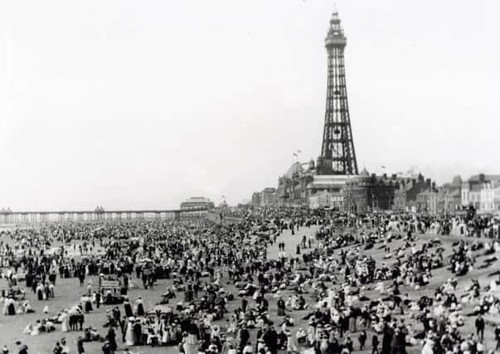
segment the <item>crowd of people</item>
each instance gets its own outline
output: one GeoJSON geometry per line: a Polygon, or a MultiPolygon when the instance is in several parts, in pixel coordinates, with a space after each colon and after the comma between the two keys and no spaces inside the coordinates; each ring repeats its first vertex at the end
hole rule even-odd
{"type": "MultiPolygon", "coordinates": [[[[217,222],[206,219],[181,221],[147,220],[116,222],[87,222],[45,225],[31,228],[17,228],[0,232],[0,263],[3,269],[1,286],[4,316],[22,316],[43,307],[24,329],[24,334],[31,336],[60,332],[66,335],[54,344],[53,353],[85,352],[89,342],[96,342],[104,354],[143,346],[158,347],[168,346],[181,354],[276,354],[279,350],[289,353],[342,354],[369,350],[374,354],[403,354],[412,349],[427,354],[441,353],[474,354],[497,348],[500,343],[500,326],[491,331],[496,345],[486,345],[484,333],[488,316],[498,314],[500,307],[496,279],[484,283],[464,277],[477,269],[486,269],[495,262],[498,229],[494,220],[466,219],[462,217],[419,217],[404,215],[342,215],[324,211],[300,209],[238,210],[227,223],[222,216],[217,222]],[[73,284],[74,294],[66,294],[66,306],[54,309],[51,302],[60,295],[58,287],[62,281],[73,284]],[[421,237],[422,234],[459,236],[456,243],[444,243],[437,237],[421,237]],[[146,305],[140,294],[147,294],[157,303],[146,305]],[[468,327],[475,328],[475,333],[469,334],[459,329],[468,327]],[[482,256],[488,257],[482,266],[475,266],[482,256]],[[75,332],[75,346],[66,340],[75,332]],[[462,296],[458,296],[458,287],[468,281],[472,283],[459,289],[462,296]]],[[[19,344],[27,354],[27,344],[19,344]]]]}

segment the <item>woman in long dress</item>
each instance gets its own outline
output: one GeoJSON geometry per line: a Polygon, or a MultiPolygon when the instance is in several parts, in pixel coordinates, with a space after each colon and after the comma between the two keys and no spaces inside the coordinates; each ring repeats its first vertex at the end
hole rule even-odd
{"type": "Polygon", "coordinates": [[[133,319],[131,319],[129,318],[127,325],[125,337],[125,343],[127,346],[131,346],[135,345],[136,342],[135,335],[133,327],[133,319]]]}
{"type": "Polygon", "coordinates": [[[62,332],[67,332],[70,330],[69,321],[69,315],[66,310],[64,310],[60,317],[61,324],[61,328],[62,332]]]}
{"type": "Polygon", "coordinates": [[[285,316],[285,308],[286,306],[284,300],[281,298],[280,298],[277,303],[277,315],[281,317],[281,316],[285,316]]]}
{"type": "Polygon", "coordinates": [[[91,300],[91,296],[86,296],[82,298],[84,303],[84,309],[86,313],[93,311],[93,308],[91,300]]]}
{"type": "Polygon", "coordinates": [[[125,299],[124,304],[125,317],[126,316],[128,318],[133,316],[133,312],[132,307],[128,299],[125,299]]]}
{"type": "Polygon", "coordinates": [[[296,339],[289,330],[286,330],[285,333],[287,337],[287,352],[288,354],[297,353],[298,351],[298,345],[296,341],[296,339]]]}
{"type": "Polygon", "coordinates": [[[174,324],[169,326],[169,337],[170,341],[174,343],[178,343],[181,339],[181,335],[180,326],[174,324]]]}
{"type": "Polygon", "coordinates": [[[36,291],[38,300],[44,300],[44,288],[42,284],[41,283],[37,285],[36,291]]]}
{"type": "Polygon", "coordinates": [[[145,315],[144,307],[142,297],[141,299],[140,295],[136,301],[136,315],[140,317],[145,315]]]}
{"type": "Polygon", "coordinates": [[[15,306],[15,302],[14,300],[10,295],[9,298],[5,299],[3,313],[5,315],[15,315],[16,313],[15,306]]]}
{"type": "Polygon", "coordinates": [[[316,333],[316,329],[314,325],[314,322],[310,321],[307,330],[307,338],[309,346],[313,346],[315,342],[316,333]]]}
{"type": "Polygon", "coordinates": [[[162,323],[160,328],[161,330],[161,344],[163,345],[167,345],[170,341],[170,330],[168,326],[164,323],[162,323]]]}
{"type": "Polygon", "coordinates": [[[188,328],[187,331],[187,336],[186,340],[183,345],[184,351],[185,354],[197,354],[198,352],[198,342],[199,330],[195,323],[191,323],[188,328]]]}
{"type": "Polygon", "coordinates": [[[319,349],[321,353],[322,354],[326,354],[328,349],[328,341],[329,337],[326,331],[322,331],[319,338],[320,340],[319,349]]]}
{"type": "Polygon", "coordinates": [[[237,329],[237,319],[235,315],[231,315],[230,321],[228,327],[226,331],[228,333],[236,333],[237,329]]]}
{"type": "Polygon", "coordinates": [[[10,299],[11,298],[6,298],[8,299],[5,299],[3,308],[2,313],[4,315],[8,315],[8,307],[10,299]]]}

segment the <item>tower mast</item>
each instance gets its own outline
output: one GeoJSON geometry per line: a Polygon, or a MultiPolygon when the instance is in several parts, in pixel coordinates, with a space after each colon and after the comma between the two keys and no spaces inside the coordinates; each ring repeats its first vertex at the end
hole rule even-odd
{"type": "Polygon", "coordinates": [[[327,92],[325,119],[321,154],[318,160],[317,166],[318,174],[325,175],[357,175],[358,171],[349,113],[345,73],[344,50],[347,43],[338,13],[335,9],[330,21],[330,27],[325,42],[325,46],[327,50],[328,63],[327,92]]]}

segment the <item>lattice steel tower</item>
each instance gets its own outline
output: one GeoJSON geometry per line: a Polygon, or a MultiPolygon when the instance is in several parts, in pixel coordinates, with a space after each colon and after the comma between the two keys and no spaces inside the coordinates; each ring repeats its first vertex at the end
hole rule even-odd
{"type": "Polygon", "coordinates": [[[346,44],[346,40],[337,11],[334,11],[330,23],[330,27],[325,42],[328,55],[328,75],[326,109],[322,147],[321,155],[318,159],[317,168],[318,174],[325,175],[357,175],[358,171],[349,113],[345,75],[344,52],[346,44]]]}

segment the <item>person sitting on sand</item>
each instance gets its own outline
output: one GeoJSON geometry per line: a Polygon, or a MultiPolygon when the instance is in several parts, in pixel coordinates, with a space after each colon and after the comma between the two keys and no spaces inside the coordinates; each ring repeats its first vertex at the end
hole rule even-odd
{"type": "Polygon", "coordinates": [[[34,311],[29,303],[30,302],[26,300],[18,309],[17,313],[19,314],[28,313],[33,313],[36,311],[34,311]]]}

